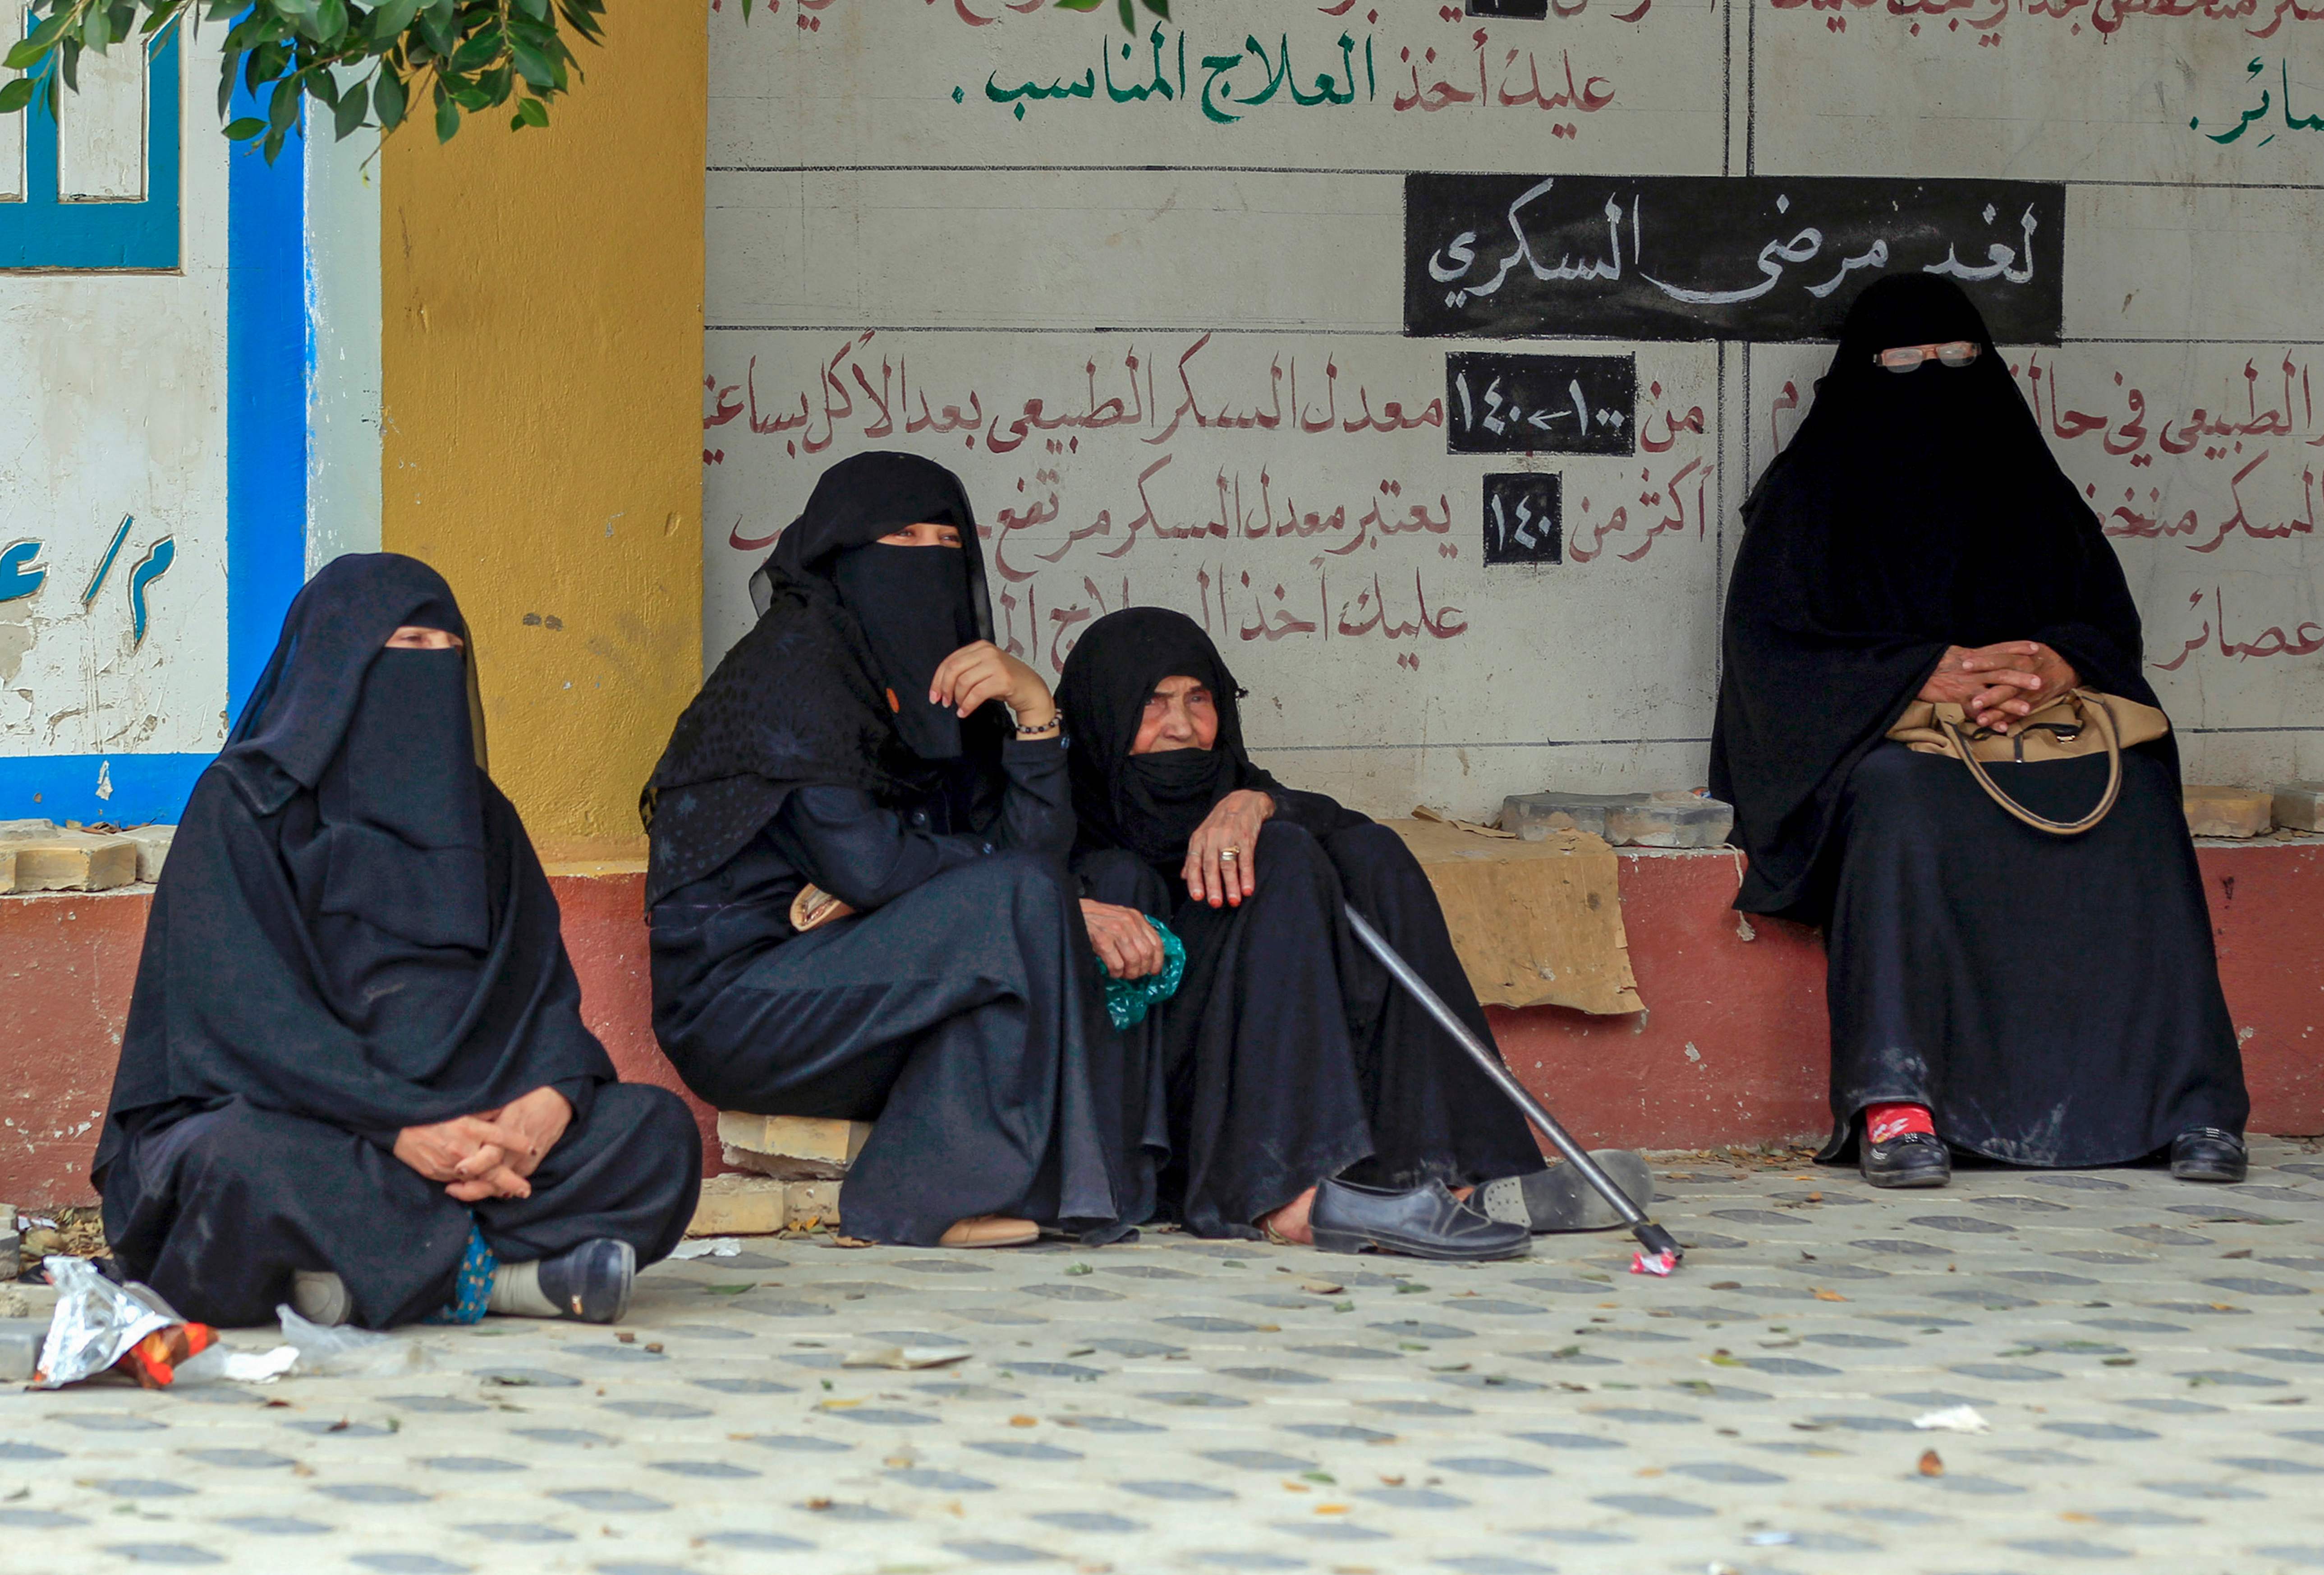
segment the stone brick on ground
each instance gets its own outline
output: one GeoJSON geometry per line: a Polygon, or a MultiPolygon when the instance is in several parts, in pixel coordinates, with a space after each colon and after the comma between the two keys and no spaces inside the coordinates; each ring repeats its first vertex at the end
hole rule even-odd
{"type": "Polygon", "coordinates": [[[840,1183],[835,1180],[782,1180],[763,1175],[727,1175],[706,1179],[696,1215],[687,1232],[691,1237],[754,1236],[834,1224],[839,1219],[838,1195],[840,1183]]]}
{"type": "Polygon", "coordinates": [[[2189,783],[2183,787],[2183,807],[2190,832],[2199,837],[2248,838],[2266,834],[2274,825],[2274,795],[2266,790],[2224,785],[2189,783]]]}
{"type": "Polygon", "coordinates": [[[822,1118],[720,1112],[717,1130],[726,1163],[786,1180],[842,1178],[873,1129],[870,1123],[822,1118]]]}
{"type": "Polygon", "coordinates": [[[0,822],[0,845],[14,854],[13,890],[23,892],[108,889],[134,883],[138,877],[138,845],[120,836],[60,829],[32,829],[47,822],[0,822]]]}
{"type": "Polygon", "coordinates": [[[2277,785],[2271,792],[2273,817],[2276,826],[2308,832],[2324,831],[2324,783],[2293,783],[2277,785]]]}
{"type": "Polygon", "coordinates": [[[1581,829],[1615,845],[1670,848],[1711,848],[1723,844],[1733,828],[1733,808],[1720,801],[1679,789],[1662,792],[1599,794],[1551,792],[1509,796],[1504,801],[1500,826],[1527,840],[1541,840],[1555,830],[1581,829]]]}
{"type": "Polygon", "coordinates": [[[175,825],[149,825],[125,829],[121,835],[136,845],[139,850],[137,880],[142,883],[151,884],[158,879],[164,864],[175,830],[175,825]]]}

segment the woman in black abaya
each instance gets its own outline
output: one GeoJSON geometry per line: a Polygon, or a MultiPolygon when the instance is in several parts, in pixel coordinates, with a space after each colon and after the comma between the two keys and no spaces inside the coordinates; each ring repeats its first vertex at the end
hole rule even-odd
{"type": "Polygon", "coordinates": [[[602,1047],[584,1024],[554,898],[515,811],[487,777],[465,625],[443,579],[414,559],[378,554],[342,557],[322,570],[291,604],[276,652],[222,754],[195,784],[153,900],[106,1123],[93,1168],[115,1258],[190,1318],[232,1326],[263,1322],[286,1301],[316,1320],[381,1328],[432,1317],[471,1322],[489,1311],[608,1321],[622,1315],[636,1265],[665,1255],[682,1237],[699,1190],[699,1135],[682,1102],[663,1089],[620,1084],[602,1047]]]}
{"type": "MultiPolygon", "coordinates": [[[[1751,857],[1736,906],[1827,927],[1836,1162],[1858,1148],[1867,1179],[1888,1186],[1942,1185],[1951,1148],[2025,1166],[2071,1167],[2125,1163],[2170,1149],[2174,1174],[2189,1180],[2239,1181],[2248,1107],[2169,737],[2124,753],[2120,801],[2093,831],[2059,838],[2005,816],[1953,758],[1914,753],[1884,736],[1914,699],[1960,703],[1977,724],[2006,732],[2034,708],[2077,684],[2151,705],[2136,611],[2098,520],[2058,467],[1972,304],[1953,283],[1919,273],[1880,281],[1858,299],[1809,416],[1753,492],[1729,598],[1724,673],[1712,750],[1711,791],[1737,805],[1736,839],[1751,857]]],[[[2098,801],[2108,765],[2098,756],[1990,767],[1998,786],[2037,814],[2070,820],[2098,801]]]]}
{"type": "Polygon", "coordinates": [[[908,1245],[1001,1246],[1030,1240],[1043,1225],[1107,1240],[1145,1218],[1152,1169],[1142,1145],[1146,1081],[1107,1021],[1091,941],[1064,866],[1074,828],[1056,706],[1038,675],[992,645],[979,541],[967,496],[950,471],[913,455],[871,452],[830,468],[752,585],[761,620],[729,653],[681,718],[645,793],[656,1033],[689,1088],[724,1110],[877,1121],[842,1187],[841,1218],[851,1235],[908,1245]]]}
{"type": "Polygon", "coordinates": [[[1093,623],[1066,661],[1059,694],[1072,724],[1074,801],[1081,835],[1074,866],[1088,897],[1164,920],[1186,945],[1186,968],[1176,995],[1155,1008],[1146,1030],[1163,1064],[1172,1158],[1162,1184],[1163,1206],[1197,1235],[1249,1237],[1265,1233],[1350,1251],[1363,1244],[1440,1257],[1498,1257],[1524,1250],[1527,1228],[1598,1223],[1565,1172],[1547,1172],[1522,1116],[1353,939],[1342,909],[1351,900],[1489,1044],[1491,1033],[1458,960],[1431,886],[1398,836],[1324,796],[1286,789],[1250,760],[1240,732],[1237,688],[1208,637],[1190,618],[1161,608],[1130,608],[1093,623]],[[1471,1207],[1452,1193],[1491,1181],[1471,1207]]]}

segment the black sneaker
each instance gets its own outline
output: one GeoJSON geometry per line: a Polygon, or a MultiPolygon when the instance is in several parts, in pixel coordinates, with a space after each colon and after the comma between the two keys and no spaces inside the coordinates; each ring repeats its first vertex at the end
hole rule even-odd
{"type": "Polygon", "coordinates": [[[1907,1132],[1886,1142],[1875,1144],[1867,1137],[1860,1143],[1859,1167],[1864,1179],[1873,1186],[1886,1189],[1941,1188],[1948,1184],[1951,1171],[1950,1153],[1942,1140],[1931,1133],[1907,1132]]]}
{"type": "Polygon", "coordinates": [[[584,1243],[555,1257],[540,1260],[537,1270],[539,1289],[564,1318],[595,1323],[613,1323],[625,1315],[637,1268],[635,1251],[628,1241],[602,1238],[584,1243]]]}
{"type": "Polygon", "coordinates": [[[2175,1180],[2205,1182],[2242,1182],[2247,1176],[2246,1147],[2239,1137],[2220,1128],[2202,1127],[2183,1132],[2175,1138],[2171,1147],[2171,1172],[2175,1180]]]}

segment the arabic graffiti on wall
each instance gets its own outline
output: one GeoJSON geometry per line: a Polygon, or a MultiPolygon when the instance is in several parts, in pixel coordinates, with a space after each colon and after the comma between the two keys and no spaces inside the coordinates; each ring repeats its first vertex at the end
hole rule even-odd
{"type": "Polygon", "coordinates": [[[1841,178],[1545,177],[1414,174],[1406,178],[1406,321],[1410,333],[1778,341],[1833,338],[1853,295],[1874,278],[1908,269],[1954,277],[1971,292],[2000,341],[2054,342],[2060,335],[2065,202],[2061,185],[1973,181],[1873,181],[1841,178]]]}
{"type": "Polygon", "coordinates": [[[713,27],[710,261],[705,429],[706,646],[720,652],[748,620],[740,584],[825,464],[869,447],[907,447],[959,468],[980,505],[1002,641],[1051,672],[1091,620],[1127,602],[1175,606],[1208,626],[1249,688],[1251,737],[1370,809],[1431,801],[1479,812],[1515,790],[1698,783],[1717,688],[1720,602],[1747,492],[1805,406],[1856,291],[1907,268],[1959,279],[1979,302],[2049,440],[2116,545],[2146,621],[2149,662],[2196,774],[2227,781],[2324,773],[2323,427],[2309,412],[2317,222],[2304,156],[2323,107],[2293,42],[2324,0],[1793,0],[1699,8],[1628,0],[1214,0],[1175,23],[1084,26],[1029,0],[791,1],[798,28],[713,27]]]}

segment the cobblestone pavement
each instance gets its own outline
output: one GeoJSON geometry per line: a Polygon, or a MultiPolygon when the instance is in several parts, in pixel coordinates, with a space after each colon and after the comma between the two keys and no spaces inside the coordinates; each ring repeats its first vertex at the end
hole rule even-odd
{"type": "Polygon", "coordinates": [[[14,1575],[74,1575],[140,1564],[298,1571],[888,1571],[993,1569],[1378,1571],[1888,1571],[1969,1575],[2104,1567],[2236,1575],[2324,1570],[2324,1159],[2273,1144],[2245,1187],[2199,1190],[2156,1172],[1964,1173],[1948,1192],[1873,1194],[1851,1173],[1735,1163],[1665,1166],[1663,1215],[1695,1250],[1667,1282],[1628,1274],[1625,1237],[1543,1238],[1530,1260],[1474,1268],[1213,1243],[1157,1232],[1130,1246],[961,1254],[843,1248],[825,1238],[783,1239],[650,1271],[621,1330],[494,1319],[473,1330],[413,1330],[431,1366],[400,1378],[312,1378],[151,1395],[126,1387],[0,1394],[0,1567],[14,1575]],[[917,1371],[845,1365],[878,1348],[966,1348],[964,1361],[917,1371]],[[1915,1417],[1966,1404],[1991,1423],[1982,1435],[1914,1430],[1915,1417]]]}

